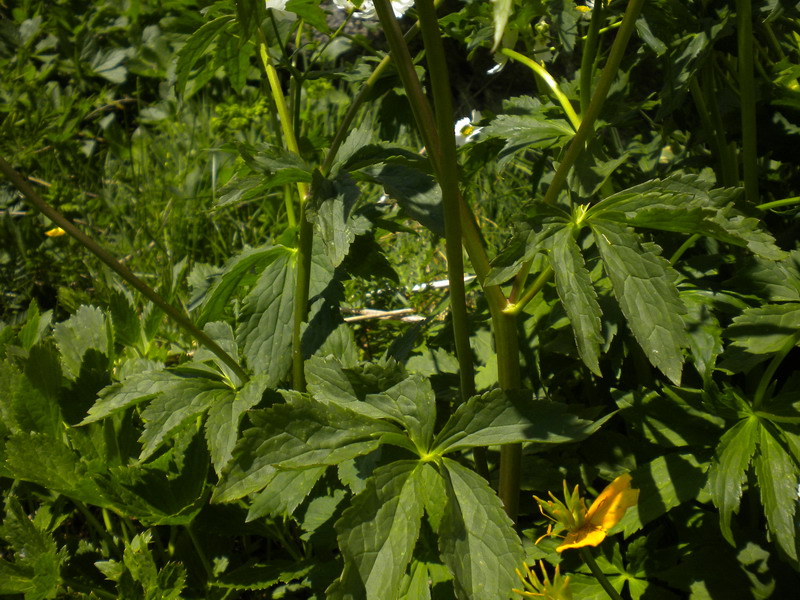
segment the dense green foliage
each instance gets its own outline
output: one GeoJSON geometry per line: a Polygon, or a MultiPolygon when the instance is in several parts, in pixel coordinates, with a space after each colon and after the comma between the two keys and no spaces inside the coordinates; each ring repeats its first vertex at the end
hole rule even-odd
{"type": "Polygon", "coordinates": [[[619,0],[591,3],[556,0],[375,1],[375,9],[313,0],[103,0],[92,2],[27,0],[0,4],[0,545],[0,595],[23,598],[156,598],[505,599],[525,587],[515,571],[540,560],[552,577],[545,598],[738,599],[791,597],[800,571],[800,372],[800,247],[798,240],[800,96],[800,9],[777,0],[619,0]],[[577,485],[594,492],[628,471],[639,497],[598,549],[559,550],[536,500],[577,485]]]}

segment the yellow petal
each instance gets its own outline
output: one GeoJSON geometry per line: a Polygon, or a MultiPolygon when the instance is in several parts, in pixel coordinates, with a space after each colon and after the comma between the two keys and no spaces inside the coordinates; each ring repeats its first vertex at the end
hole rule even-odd
{"type": "Polygon", "coordinates": [[[562,544],[557,549],[558,553],[570,548],[578,548],[586,546],[596,546],[603,541],[608,531],[616,525],[623,517],[628,508],[636,505],[638,501],[639,490],[630,488],[632,477],[627,473],[618,477],[604,489],[591,505],[581,526],[568,534],[562,544]]]}
{"type": "Polygon", "coordinates": [[[585,524],[567,535],[563,543],[559,545],[556,549],[559,553],[567,549],[575,548],[579,548],[587,546],[598,546],[605,538],[607,532],[585,524]]]}
{"type": "Polygon", "coordinates": [[[66,232],[60,227],[56,227],[54,228],[49,230],[45,232],[45,235],[49,237],[58,237],[64,235],[66,232]]]}

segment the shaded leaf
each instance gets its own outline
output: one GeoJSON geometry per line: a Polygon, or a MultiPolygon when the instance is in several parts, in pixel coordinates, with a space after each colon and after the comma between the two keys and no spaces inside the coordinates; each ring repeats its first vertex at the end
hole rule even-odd
{"type": "Polygon", "coordinates": [[[554,273],[556,285],[559,296],[572,325],[579,354],[589,369],[597,375],[601,375],[599,365],[599,357],[600,347],[603,342],[600,317],[601,313],[596,294],[579,248],[571,228],[564,228],[554,235],[552,242],[552,249],[549,256],[554,273]]]}
{"type": "Polygon", "coordinates": [[[528,442],[551,443],[565,443],[585,439],[600,427],[614,412],[596,421],[585,420],[570,412],[566,404],[533,398],[530,392],[509,392],[494,390],[479,396],[474,396],[457,408],[434,440],[434,451],[441,454],[472,447],[528,442]]]}
{"type": "Polygon", "coordinates": [[[214,501],[221,502],[230,501],[260,490],[270,481],[276,468],[293,469],[332,465],[372,451],[379,445],[377,438],[384,433],[399,433],[396,427],[361,415],[333,404],[325,405],[295,393],[287,403],[262,411],[255,411],[249,416],[255,427],[246,430],[236,445],[233,458],[224,470],[220,483],[214,493],[214,501]]]}
{"type": "Polygon", "coordinates": [[[509,597],[512,588],[519,582],[514,570],[521,567],[524,557],[522,545],[497,495],[482,477],[452,460],[444,458],[442,463],[448,501],[439,531],[439,545],[442,558],[453,573],[456,596],[461,600],[495,600],[509,597]]]}
{"type": "Polygon", "coordinates": [[[723,435],[716,449],[716,456],[709,472],[709,489],[720,516],[720,526],[723,536],[733,545],[733,539],[730,525],[732,512],[738,511],[742,493],[742,486],[746,478],[748,467],[755,452],[759,437],[760,424],[756,417],[750,417],[741,420],[723,435]]]}
{"type": "Polygon", "coordinates": [[[420,486],[419,474],[424,465],[417,461],[395,461],[389,465],[379,468],[367,482],[366,490],[353,499],[352,503],[336,524],[340,549],[345,561],[344,570],[340,579],[332,586],[327,598],[379,598],[391,600],[399,597],[401,583],[412,555],[419,534],[426,490],[420,486]]]}
{"type": "Polygon", "coordinates": [[[591,225],[604,267],[612,283],[614,294],[637,341],[651,362],[678,386],[680,382],[682,366],[684,358],[681,349],[689,344],[681,314],[686,312],[675,286],[676,275],[667,261],[660,256],[660,248],[654,244],[642,245],[631,229],[605,221],[592,220],[591,225]]]}

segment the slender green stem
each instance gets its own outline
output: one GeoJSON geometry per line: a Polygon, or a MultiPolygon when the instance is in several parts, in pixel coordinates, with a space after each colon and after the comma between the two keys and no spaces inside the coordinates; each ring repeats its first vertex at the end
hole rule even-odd
{"type": "MultiPolygon", "coordinates": [[[[635,23],[645,0],[630,0],[622,20],[622,24],[615,38],[607,61],[594,92],[590,103],[582,118],[580,125],[555,173],[544,197],[544,202],[551,204],[555,202],[566,183],[569,172],[585,148],[586,143],[594,131],[594,124],[598,117],[612,84],[615,79],[629,40],[635,28],[635,23]]],[[[526,263],[520,273],[527,273],[530,266],[526,263]]]]}
{"type": "Polygon", "coordinates": [[[527,305],[541,290],[544,286],[552,277],[554,273],[551,266],[547,265],[541,272],[530,286],[522,295],[517,302],[508,305],[503,312],[510,315],[518,315],[527,305]]]}
{"type": "MultiPolygon", "coordinates": [[[[313,237],[313,228],[306,218],[305,207],[309,191],[305,182],[297,182],[296,187],[298,192],[300,205],[298,250],[296,258],[296,274],[293,319],[292,348],[292,382],[295,390],[305,391],[305,382],[302,349],[302,329],[307,317],[310,282],[311,256],[313,237]]],[[[267,45],[262,32],[259,30],[261,41],[259,49],[262,62],[279,115],[284,139],[288,150],[299,155],[299,148],[295,134],[292,116],[287,106],[277,72],[269,57],[267,45]]],[[[292,204],[290,201],[287,205],[287,214],[292,204]]]]}
{"type": "Polygon", "coordinates": [[[154,290],[139,278],[127,267],[116,259],[113,255],[87,235],[78,229],[65,217],[42,199],[29,183],[12,168],[4,159],[0,157],[0,170],[33,206],[86,248],[130,285],[162,310],[178,325],[218,357],[244,382],[248,380],[248,375],[231,356],[227,353],[204,332],[196,326],[184,312],[170,304],[154,290]]]}
{"type": "Polygon", "coordinates": [[[575,111],[570,101],[562,91],[555,80],[546,69],[535,61],[526,56],[508,48],[502,48],[501,53],[529,67],[549,88],[562,107],[563,111],[576,131],[580,127],[581,122],[580,118],[575,111]]]}
{"type": "Polygon", "coordinates": [[[708,115],[713,127],[714,134],[717,141],[717,147],[719,151],[722,171],[722,182],[725,187],[732,187],[738,185],[738,172],[735,148],[727,140],[725,136],[725,130],[716,100],[717,92],[717,85],[715,72],[712,65],[708,64],[703,69],[703,94],[708,115]]]}
{"type": "Polygon", "coordinates": [[[747,201],[755,205],[758,201],[758,173],[756,139],[756,116],[753,53],[752,7],[750,0],[736,0],[737,22],[738,62],[739,91],[741,107],[742,147],[743,170],[745,194],[747,201]]]}
{"type": "Polygon", "coordinates": [[[111,593],[99,588],[81,583],[72,579],[64,578],[62,580],[64,585],[74,590],[88,595],[89,597],[94,596],[108,600],[116,600],[120,597],[117,594],[111,593]]]}
{"type": "Polygon", "coordinates": [[[73,499],[73,502],[78,510],[101,537],[104,543],[107,547],[107,552],[111,553],[111,552],[116,550],[116,544],[108,531],[88,508],[83,502],[73,499]]]}
{"type": "Polygon", "coordinates": [[[585,115],[591,100],[592,86],[592,81],[597,52],[600,24],[602,19],[603,1],[597,1],[594,5],[588,33],[587,33],[582,53],[579,89],[581,114],[585,115]]]}
{"type": "Polygon", "coordinates": [[[762,404],[766,397],[768,388],[778,367],[786,356],[795,346],[800,338],[800,333],[797,333],[789,338],[782,348],[777,352],[768,365],[761,377],[754,396],[753,407],[757,410],[761,408],[762,404]]]}
{"type": "Polygon", "coordinates": [[[794,197],[777,200],[761,204],[756,206],[757,209],[764,211],[784,206],[789,206],[794,205],[800,203],[800,196],[796,196],[798,197],[794,197]]]}
{"type": "Polygon", "coordinates": [[[630,0],[623,17],[622,24],[613,43],[608,60],[603,70],[589,105],[579,127],[554,175],[551,183],[545,195],[544,201],[551,204],[556,200],[565,183],[569,172],[584,149],[586,143],[594,129],[594,124],[598,117],[610,89],[615,79],[629,40],[635,28],[635,23],[641,10],[644,0],[630,0]]]}
{"type": "Polygon", "coordinates": [[[450,303],[457,360],[458,358],[462,402],[475,395],[474,366],[469,340],[469,326],[465,295],[463,255],[459,201],[459,182],[450,81],[435,7],[432,0],[415,0],[424,43],[434,102],[435,117],[441,152],[439,179],[442,195],[445,229],[445,245],[448,270],[450,303]]]}
{"type": "Polygon", "coordinates": [[[671,266],[674,266],[683,254],[699,240],[701,236],[698,234],[693,234],[676,250],[669,260],[671,266]]]}
{"type": "Polygon", "coordinates": [[[621,596],[612,585],[608,579],[599,567],[592,553],[588,547],[580,548],[581,556],[594,576],[612,600],[622,600],[621,596]]]}
{"type": "Polygon", "coordinates": [[[196,536],[191,523],[185,526],[187,532],[195,549],[196,552],[206,574],[207,579],[206,586],[208,581],[212,581],[215,579],[212,566],[202,546],[196,536]]]}

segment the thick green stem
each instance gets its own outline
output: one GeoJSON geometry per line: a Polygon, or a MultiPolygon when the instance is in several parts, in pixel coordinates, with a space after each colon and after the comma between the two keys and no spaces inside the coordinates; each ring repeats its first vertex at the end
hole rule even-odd
{"type": "Polygon", "coordinates": [[[594,576],[612,600],[622,600],[621,596],[612,585],[608,579],[599,567],[592,553],[588,547],[580,548],[581,556],[594,576]]]}
{"type": "Polygon", "coordinates": [[[574,109],[570,101],[562,91],[555,80],[545,68],[532,59],[513,50],[506,48],[502,48],[501,53],[529,67],[549,88],[562,107],[565,114],[576,131],[580,127],[581,121],[574,109]]]}
{"type": "Polygon", "coordinates": [[[96,256],[131,286],[166,313],[173,321],[213,353],[244,382],[248,380],[248,375],[232,357],[228,354],[205,333],[195,325],[183,311],[171,305],[154,290],[140,279],[123,264],[116,260],[113,255],[87,235],[78,229],[59,212],[45,202],[26,180],[17,173],[4,159],[0,158],[0,170],[37,210],[47,217],[96,256]]]}
{"type": "Polygon", "coordinates": [[[738,49],[738,71],[741,112],[742,142],[742,155],[745,195],[747,201],[753,204],[758,203],[758,175],[756,137],[756,119],[754,69],[753,60],[753,45],[752,12],[751,0],[736,0],[738,49]]]}
{"type": "Polygon", "coordinates": [[[433,0],[417,0],[416,4],[425,48],[433,95],[436,124],[441,149],[439,180],[441,188],[445,227],[445,243],[448,271],[450,303],[456,351],[459,367],[462,402],[475,395],[474,366],[469,340],[469,326],[465,294],[463,256],[459,201],[459,179],[453,123],[454,121],[450,85],[444,50],[433,0]]]}
{"type": "MultiPolygon", "coordinates": [[[[448,160],[439,131],[448,128],[448,136],[453,135],[452,111],[441,110],[441,125],[434,116],[415,71],[412,59],[388,0],[375,0],[374,4],[417,123],[444,195],[450,195],[455,187],[461,221],[463,241],[479,281],[483,285],[490,268],[479,230],[469,207],[458,191],[454,157],[448,160]],[[445,124],[445,115],[450,112],[450,120],[445,124]]],[[[489,286],[484,289],[491,312],[497,353],[499,384],[505,390],[519,389],[519,362],[515,319],[502,313],[507,301],[498,286],[489,286]]],[[[511,519],[515,518],[518,506],[519,486],[519,458],[522,448],[503,449],[501,464],[501,488],[499,494],[511,519]]],[[[434,94],[449,95],[450,90],[443,90],[434,94]]],[[[436,22],[426,18],[431,25],[436,22]]],[[[448,204],[448,210],[452,211],[452,205],[448,204]]],[[[429,11],[429,6],[422,11],[429,11]]]]}

